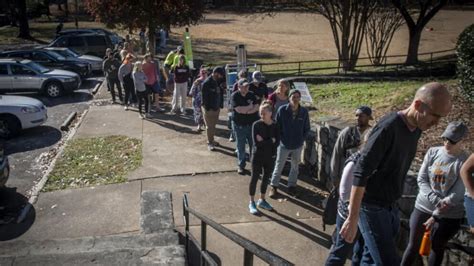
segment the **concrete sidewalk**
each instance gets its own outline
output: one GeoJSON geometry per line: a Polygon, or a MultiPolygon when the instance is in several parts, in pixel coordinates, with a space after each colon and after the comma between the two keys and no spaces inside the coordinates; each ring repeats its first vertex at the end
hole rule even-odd
{"type": "MultiPolygon", "coordinates": [[[[315,186],[314,180],[310,179],[299,180],[298,185],[299,197],[288,197],[283,190],[281,199],[268,201],[276,208],[273,212],[263,211],[257,216],[248,213],[248,187],[250,175],[240,176],[236,172],[235,144],[227,141],[228,134],[225,120],[220,121],[217,140],[221,145],[216,152],[207,151],[205,132],[199,134],[193,131],[194,125],[192,115],[182,116],[163,114],[155,114],[153,118],[148,120],[140,120],[136,111],[126,111],[119,105],[105,105],[92,106],[76,134],[75,138],[84,138],[96,136],[123,135],[141,139],[143,143],[143,158],[142,166],[127,177],[131,180],[127,183],[71,190],[66,190],[41,194],[35,208],[34,224],[19,239],[35,240],[119,234],[139,231],[140,195],[142,191],[153,190],[168,191],[172,193],[174,221],[179,231],[183,231],[182,206],[183,193],[188,193],[190,206],[212,219],[298,265],[322,265],[327,255],[333,227],[329,226],[324,233],[322,229],[320,204],[324,196],[315,186]]],[[[243,249],[212,230],[208,230],[208,250],[217,255],[223,265],[242,265],[243,249]]],[[[191,222],[191,231],[199,240],[200,222],[192,217],[191,222]]],[[[282,177],[282,184],[286,183],[286,177],[282,177]]],[[[255,259],[257,266],[262,263],[255,259]]]]}

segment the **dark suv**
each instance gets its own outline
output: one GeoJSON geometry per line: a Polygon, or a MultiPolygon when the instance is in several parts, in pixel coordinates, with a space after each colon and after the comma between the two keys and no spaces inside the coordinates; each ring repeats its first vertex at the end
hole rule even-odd
{"type": "Polygon", "coordinates": [[[28,59],[49,68],[66,70],[74,72],[78,74],[82,77],[87,77],[91,72],[91,65],[87,61],[74,58],[67,58],[53,51],[37,49],[32,50],[25,50],[9,51],[0,53],[0,57],[19,58],[28,59]]]}
{"type": "Polygon", "coordinates": [[[97,28],[83,28],[79,29],[65,29],[58,33],[58,36],[83,34],[88,33],[96,34],[94,33],[103,34],[109,37],[113,45],[119,44],[125,42],[124,38],[113,32],[109,31],[105,29],[97,28]]]}
{"type": "Polygon", "coordinates": [[[108,36],[103,34],[75,34],[71,35],[67,35],[61,36],[52,42],[49,46],[54,47],[66,47],[71,49],[81,54],[98,56],[102,58],[105,56],[105,52],[107,48],[113,48],[113,44],[108,36]]]}

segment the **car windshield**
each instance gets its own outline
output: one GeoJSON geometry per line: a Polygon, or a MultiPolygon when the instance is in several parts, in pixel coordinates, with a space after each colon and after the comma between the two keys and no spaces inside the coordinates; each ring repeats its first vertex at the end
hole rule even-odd
{"type": "Polygon", "coordinates": [[[55,52],[60,54],[65,57],[69,57],[74,58],[79,57],[79,55],[70,49],[63,49],[59,50],[55,50],[55,52]]]}
{"type": "Polygon", "coordinates": [[[37,63],[30,61],[23,61],[24,64],[30,67],[36,71],[43,73],[49,72],[51,70],[37,63]]]}
{"type": "Polygon", "coordinates": [[[61,61],[66,60],[66,58],[60,54],[54,51],[49,50],[48,53],[50,55],[56,59],[57,60],[61,61]]]}

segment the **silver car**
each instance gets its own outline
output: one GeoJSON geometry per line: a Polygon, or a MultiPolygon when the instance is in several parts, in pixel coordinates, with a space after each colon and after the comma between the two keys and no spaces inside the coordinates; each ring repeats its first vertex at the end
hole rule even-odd
{"type": "Polygon", "coordinates": [[[11,58],[6,59],[0,59],[0,92],[37,92],[44,93],[50,97],[57,97],[67,92],[72,92],[80,88],[81,80],[78,74],[65,70],[49,69],[37,63],[27,60],[11,58]]]}
{"type": "Polygon", "coordinates": [[[20,96],[0,95],[0,138],[10,138],[19,134],[21,130],[38,126],[44,124],[47,120],[47,110],[43,103],[36,99],[28,97],[20,96]]]}

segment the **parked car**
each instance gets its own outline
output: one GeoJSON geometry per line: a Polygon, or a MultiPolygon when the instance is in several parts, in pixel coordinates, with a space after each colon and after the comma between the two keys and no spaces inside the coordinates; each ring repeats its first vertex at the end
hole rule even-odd
{"type": "Polygon", "coordinates": [[[0,95],[0,137],[8,139],[18,135],[21,130],[42,125],[47,121],[47,109],[41,101],[30,97],[5,95],[0,95]]]}
{"type": "Polygon", "coordinates": [[[44,66],[49,68],[60,69],[66,70],[74,72],[78,74],[82,77],[86,77],[90,75],[91,71],[91,65],[87,61],[75,58],[67,58],[53,51],[46,50],[40,49],[33,49],[29,50],[20,50],[8,51],[0,53],[0,57],[17,58],[29,59],[44,66]]]}
{"type": "Polygon", "coordinates": [[[71,92],[80,88],[81,82],[80,77],[75,73],[66,70],[50,69],[43,66],[30,60],[9,58],[7,59],[0,59],[0,92],[37,92],[44,93],[50,97],[57,97],[66,92],[71,92]]]}
{"type": "Polygon", "coordinates": [[[110,39],[113,45],[119,44],[124,42],[126,40],[114,32],[113,32],[100,28],[82,28],[80,29],[66,29],[59,32],[58,36],[71,35],[77,34],[92,33],[97,33],[107,35],[110,39]]]}
{"type": "Polygon", "coordinates": [[[91,65],[91,70],[94,72],[98,71],[96,72],[102,71],[102,67],[103,59],[99,57],[90,55],[82,55],[78,53],[77,53],[71,49],[63,47],[46,47],[45,50],[53,51],[67,58],[76,58],[81,60],[86,61],[91,65]]]}
{"type": "Polygon", "coordinates": [[[3,188],[8,180],[10,172],[10,170],[8,158],[5,154],[4,150],[5,148],[5,139],[0,137],[0,188],[3,188]]]}
{"type": "Polygon", "coordinates": [[[71,49],[81,54],[98,56],[103,58],[105,56],[105,52],[107,48],[113,48],[113,45],[109,37],[103,34],[98,34],[96,33],[92,34],[88,33],[86,34],[68,35],[60,36],[49,45],[51,47],[66,47],[71,49]]]}

